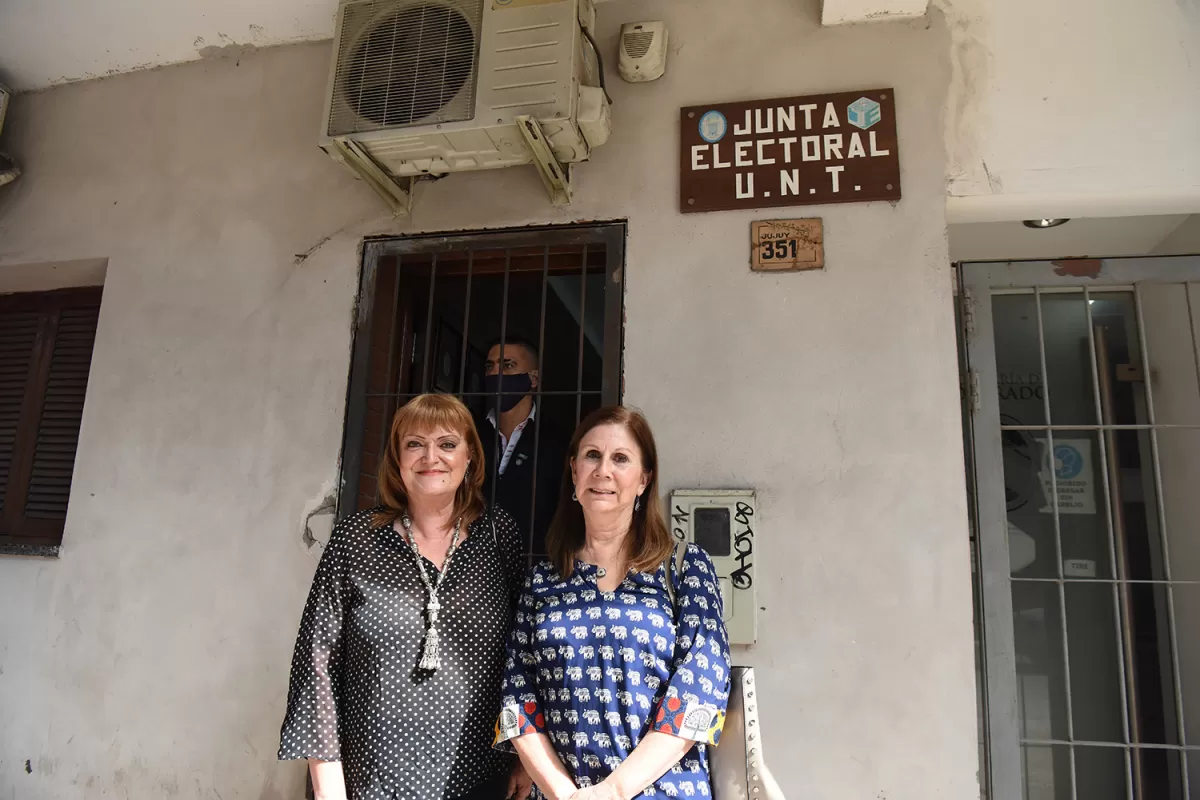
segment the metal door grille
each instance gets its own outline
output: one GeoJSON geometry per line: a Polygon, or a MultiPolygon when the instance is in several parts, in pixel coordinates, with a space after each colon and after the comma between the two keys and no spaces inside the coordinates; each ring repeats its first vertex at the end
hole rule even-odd
{"type": "Polygon", "coordinates": [[[966,381],[971,412],[969,436],[983,642],[980,668],[989,795],[998,799],[1200,798],[1200,649],[1194,641],[1200,631],[1200,363],[1200,258],[1166,259],[1116,259],[1081,264],[1037,262],[963,265],[960,270],[961,308],[966,330],[966,381]],[[1022,506],[1019,449],[1026,448],[1034,488],[1022,506]],[[1037,373],[1011,369],[1021,348],[1034,354],[1037,373]]]}
{"type": "MultiPolygon", "coordinates": [[[[620,402],[623,311],[624,223],[486,233],[371,240],[365,245],[343,452],[339,518],[376,503],[376,472],[394,411],[414,396],[430,391],[456,394],[482,419],[489,397],[482,389],[483,364],[489,342],[523,339],[537,346],[540,383],[533,396],[538,410],[530,427],[521,434],[534,438],[533,472],[562,469],[562,465],[540,463],[546,429],[569,436],[582,416],[601,405],[620,402]]],[[[540,516],[536,479],[530,497],[530,526],[525,532],[529,556],[539,555],[533,534],[548,523],[544,496],[540,516]]],[[[480,424],[479,433],[499,441],[499,432],[480,424]]]]}

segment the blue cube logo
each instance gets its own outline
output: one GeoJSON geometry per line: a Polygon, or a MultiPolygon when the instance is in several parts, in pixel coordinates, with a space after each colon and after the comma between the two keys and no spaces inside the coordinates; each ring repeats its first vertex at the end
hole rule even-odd
{"type": "Polygon", "coordinates": [[[879,103],[866,97],[862,97],[848,105],[848,119],[851,124],[858,128],[865,130],[870,128],[881,120],[881,107],[879,103]]]}

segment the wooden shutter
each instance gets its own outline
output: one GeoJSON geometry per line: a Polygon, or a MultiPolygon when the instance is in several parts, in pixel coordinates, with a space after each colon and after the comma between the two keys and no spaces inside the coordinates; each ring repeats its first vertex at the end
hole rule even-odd
{"type": "Polygon", "coordinates": [[[413,298],[403,291],[398,258],[386,258],[381,261],[376,284],[370,332],[370,355],[363,443],[356,506],[359,510],[378,505],[377,472],[397,405],[396,390],[405,366],[411,364],[413,344],[413,298]]]}
{"type": "Polygon", "coordinates": [[[61,542],[102,291],[96,288],[0,296],[0,492],[0,545],[58,546],[61,542]]]}

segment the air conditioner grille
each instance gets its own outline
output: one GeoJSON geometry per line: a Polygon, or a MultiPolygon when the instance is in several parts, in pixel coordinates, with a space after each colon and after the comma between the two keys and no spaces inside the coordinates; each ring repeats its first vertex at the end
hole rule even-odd
{"type": "Polygon", "coordinates": [[[637,59],[644,57],[648,52],[655,34],[651,31],[644,31],[626,34],[623,38],[623,46],[627,55],[632,58],[637,59]]]}
{"type": "Polygon", "coordinates": [[[374,0],[344,5],[329,127],[330,136],[409,125],[470,120],[473,116],[477,78],[476,67],[484,0],[454,0],[450,3],[403,0],[374,0]]]}

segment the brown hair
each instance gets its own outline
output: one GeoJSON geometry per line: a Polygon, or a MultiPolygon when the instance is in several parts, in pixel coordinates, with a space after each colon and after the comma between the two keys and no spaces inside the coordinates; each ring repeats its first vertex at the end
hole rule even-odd
{"type": "MultiPolygon", "coordinates": [[[[650,475],[647,486],[641,497],[640,509],[634,511],[630,531],[633,539],[627,547],[630,567],[642,572],[655,570],[671,553],[673,541],[666,523],[658,492],[658,459],[655,441],[649,425],[644,416],[637,410],[621,406],[605,406],[591,413],[577,426],[569,446],[570,458],[577,458],[581,440],[599,425],[614,424],[623,426],[633,437],[641,450],[642,469],[650,475]]],[[[547,547],[551,560],[562,578],[572,575],[576,555],[585,543],[585,522],[581,505],[572,498],[574,487],[569,461],[563,472],[558,506],[547,535],[547,547]]]]}
{"type": "Polygon", "coordinates": [[[454,396],[443,394],[422,394],[413,398],[395,413],[384,453],[378,471],[378,494],[383,508],[372,515],[373,526],[391,526],[408,508],[408,496],[400,473],[400,450],[404,436],[445,428],[461,435],[468,448],[470,458],[467,475],[456,491],[453,517],[460,518],[465,529],[481,515],[485,507],[482,490],[486,467],[482,444],[471,415],[466,406],[454,396]]]}

